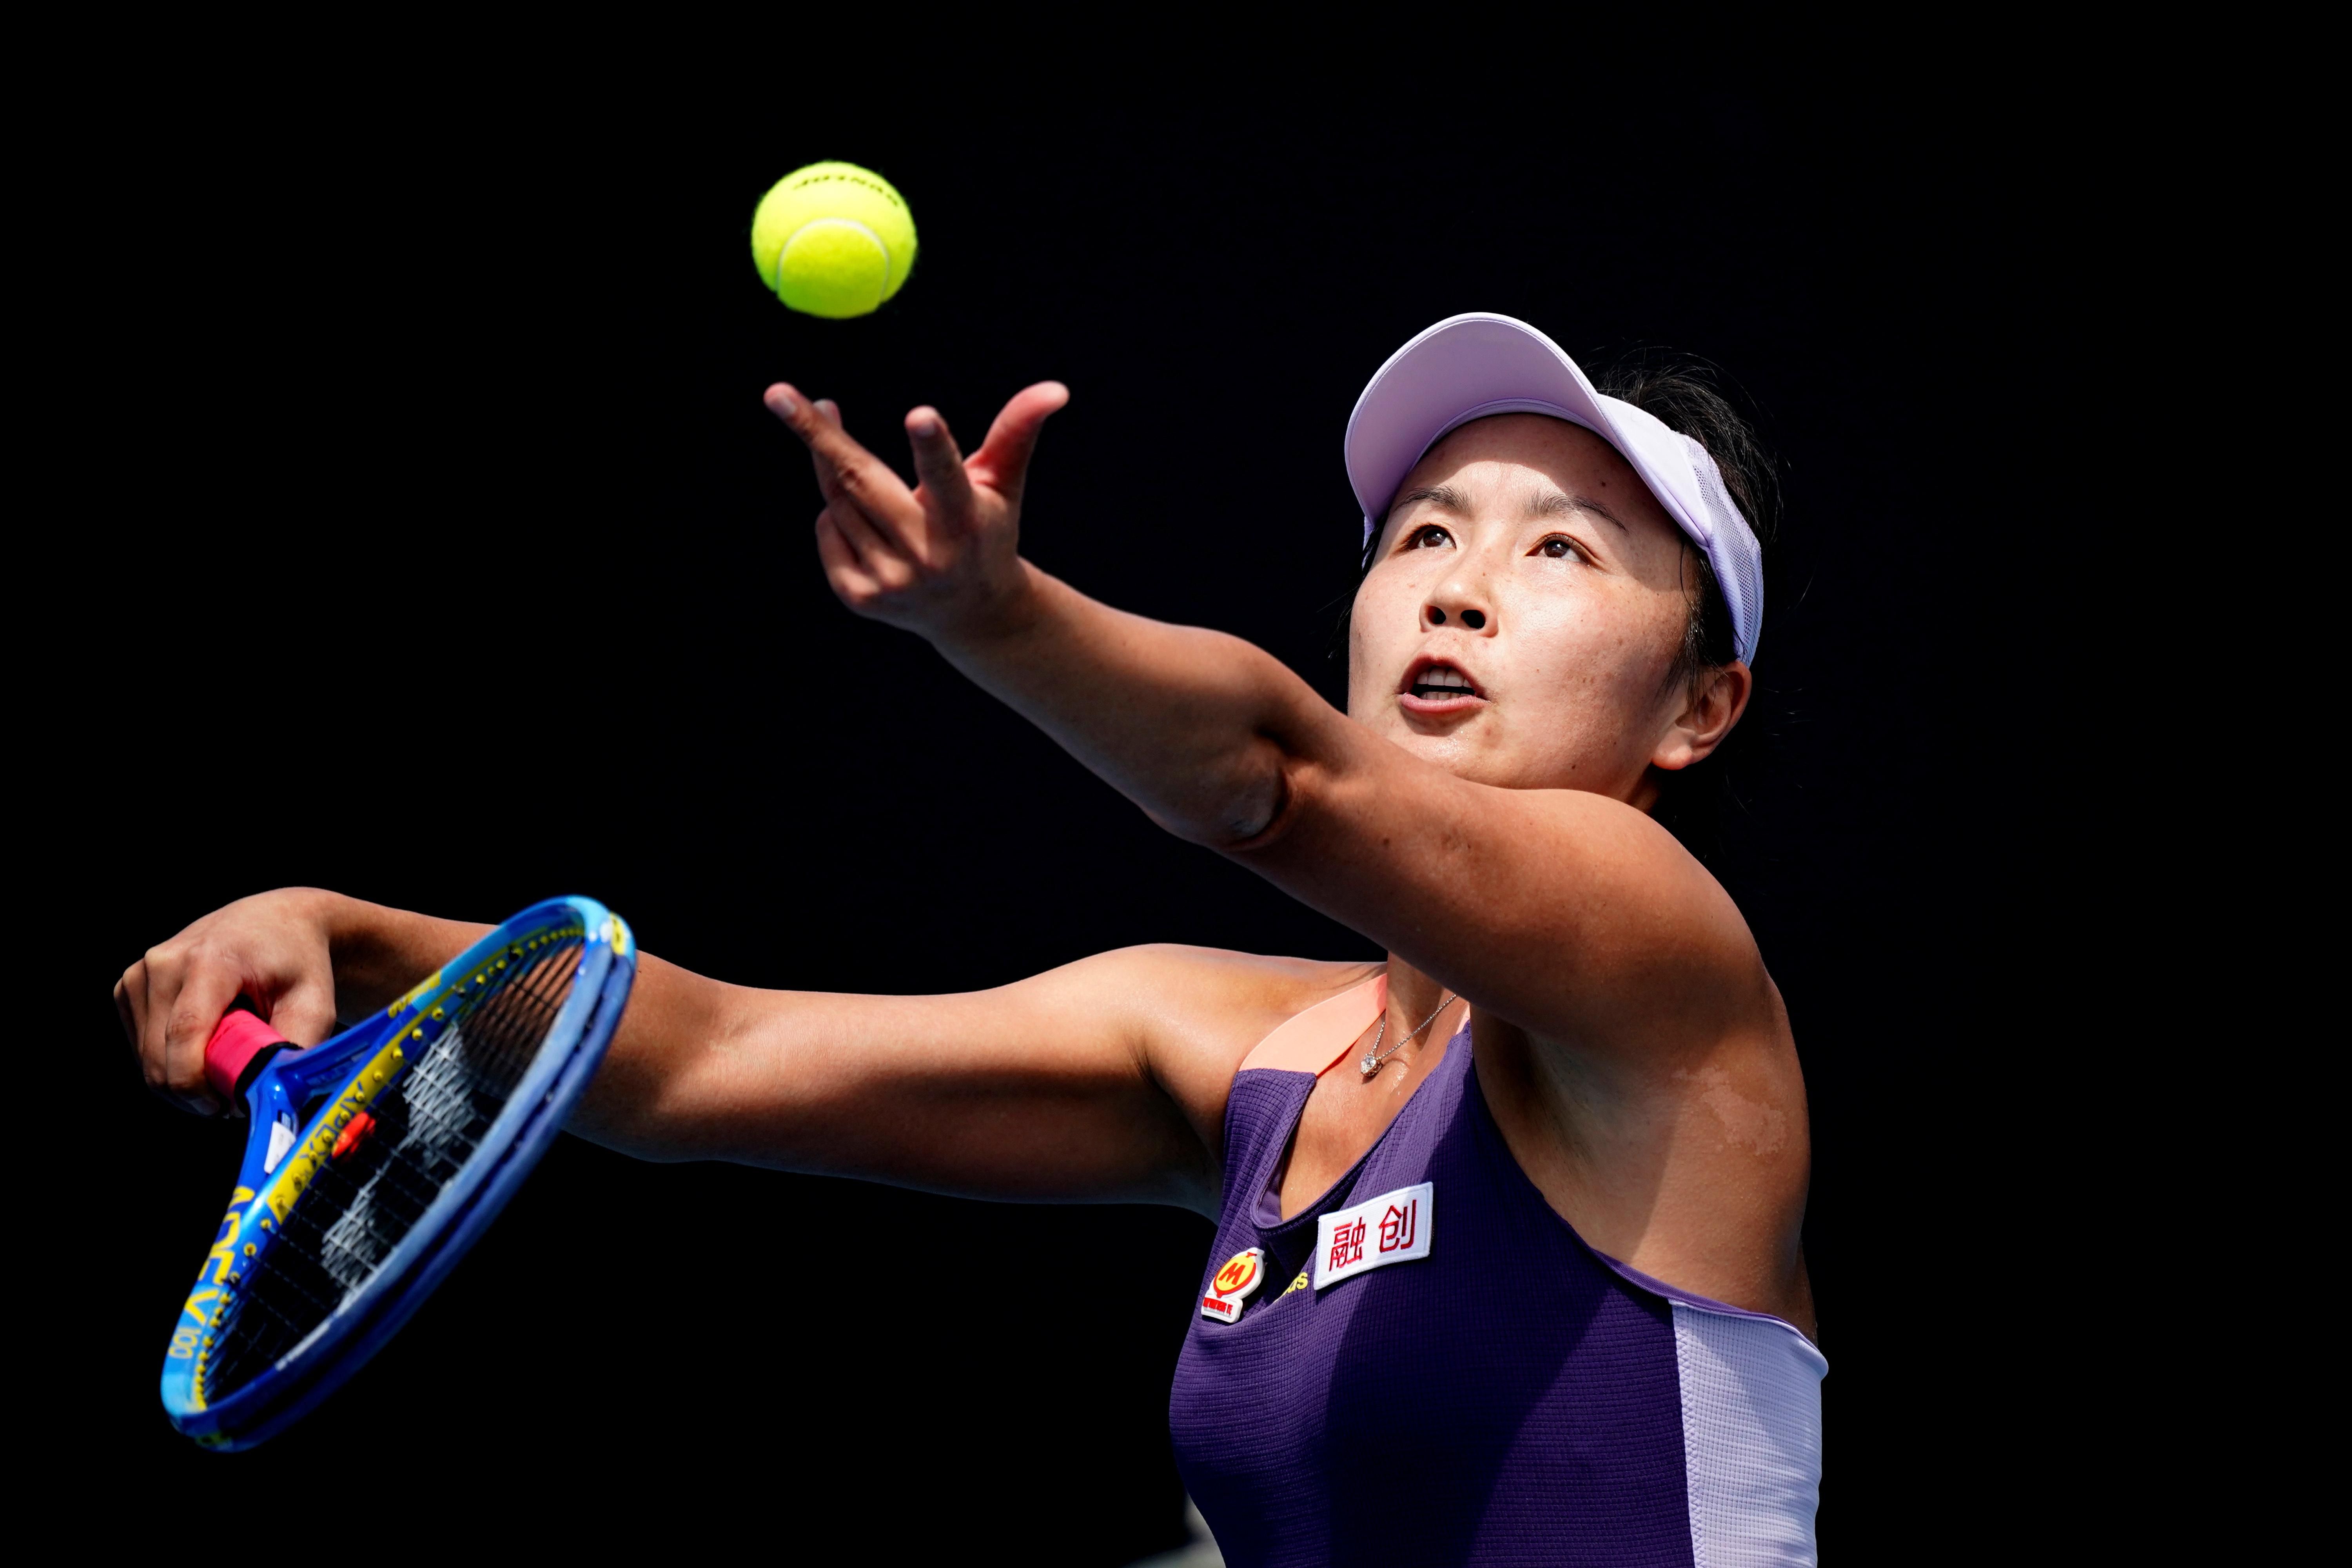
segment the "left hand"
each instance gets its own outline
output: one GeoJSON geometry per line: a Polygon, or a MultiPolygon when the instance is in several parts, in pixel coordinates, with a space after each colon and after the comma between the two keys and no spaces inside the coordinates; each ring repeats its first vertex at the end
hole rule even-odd
{"type": "Polygon", "coordinates": [[[1016,393],[997,416],[981,450],[965,459],[935,408],[918,406],[905,419],[919,484],[910,491],[895,472],[848,436],[830,402],[812,402],[785,383],[769,388],[764,403],[809,446],[826,505],[815,521],[817,547],[834,592],[852,611],[940,640],[979,631],[1014,612],[1029,590],[1029,576],[1018,554],[1018,519],[1027,468],[1044,421],[1069,400],[1066,387],[1048,381],[1016,393]]]}

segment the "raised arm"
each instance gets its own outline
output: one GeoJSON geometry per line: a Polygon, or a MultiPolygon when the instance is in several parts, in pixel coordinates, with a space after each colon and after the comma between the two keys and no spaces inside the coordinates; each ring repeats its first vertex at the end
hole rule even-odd
{"type": "MultiPolygon", "coordinates": [[[[1110,952],[993,991],[940,996],[873,996],[763,991],[724,984],[646,954],[623,1023],[569,1130],[628,1153],[653,1160],[720,1159],[1004,1200],[1152,1201],[1215,1212],[1226,1086],[1247,1047],[1289,1015],[1362,976],[1360,966],[1313,964],[1172,946],[1110,952]]],[[[394,998],[488,928],[385,908],[318,889],[286,889],[230,904],[148,953],[123,974],[116,998],[152,1087],[193,1110],[220,1110],[203,1080],[202,1047],[221,1014],[240,994],[256,1002],[288,1038],[309,1046],[394,998]]]]}
{"type": "Polygon", "coordinates": [[[1642,811],[1601,793],[1486,786],[1418,758],[1337,711],[1276,658],[1230,635],[1150,621],[1097,603],[1024,561],[1018,549],[1020,481],[1040,426],[1066,395],[1051,383],[1015,396],[978,453],[964,460],[936,411],[919,407],[906,420],[920,484],[911,490],[846,434],[835,411],[780,384],[768,394],[769,406],[809,445],[826,501],[816,536],[834,589],[853,610],[923,634],[964,673],[1024,714],[1171,831],[1231,856],[1504,1018],[1550,1039],[1627,1039],[1689,1023],[1710,1034],[1741,1016],[1769,1016],[1769,986],[1743,920],[1718,885],[1642,811]]]}

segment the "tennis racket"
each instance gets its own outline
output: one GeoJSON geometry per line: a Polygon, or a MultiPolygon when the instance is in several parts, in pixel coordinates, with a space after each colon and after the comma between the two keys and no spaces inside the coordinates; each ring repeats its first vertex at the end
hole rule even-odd
{"type": "Polygon", "coordinates": [[[162,1378],[163,1401],[174,1426],[205,1447],[233,1449],[257,1445],[313,1408],[393,1336],[481,1234],[543,1153],[601,1059],[628,998],[636,960],[629,928],[595,900],[565,897],[533,906],[488,935],[379,1015],[311,1049],[296,1049],[249,1012],[228,1013],[206,1045],[206,1077],[225,1100],[242,1093],[252,1129],[233,1200],[170,1341],[162,1378]]]}

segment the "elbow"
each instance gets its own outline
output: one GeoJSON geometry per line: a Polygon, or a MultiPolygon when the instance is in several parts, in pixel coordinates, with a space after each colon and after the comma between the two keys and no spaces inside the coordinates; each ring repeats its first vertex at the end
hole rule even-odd
{"type": "Polygon", "coordinates": [[[666,1163],[711,1158],[714,1134],[742,1093],[753,1016],[746,1003],[753,994],[692,976],[654,959],[640,974],[637,1016],[625,1016],[621,1028],[565,1126],[577,1136],[639,1160],[666,1163]]]}
{"type": "Polygon", "coordinates": [[[614,1152],[654,1163],[693,1158],[680,1149],[675,1116],[667,1113],[667,1087],[641,1062],[606,1058],[566,1122],[565,1131],[614,1152]]]}
{"type": "Polygon", "coordinates": [[[1291,794],[1285,757],[1271,742],[1260,741],[1223,768],[1204,770],[1195,787],[1163,809],[1145,808],[1153,821],[1163,829],[1186,841],[1226,854],[1255,847],[1276,833],[1288,814],[1291,794]]]}

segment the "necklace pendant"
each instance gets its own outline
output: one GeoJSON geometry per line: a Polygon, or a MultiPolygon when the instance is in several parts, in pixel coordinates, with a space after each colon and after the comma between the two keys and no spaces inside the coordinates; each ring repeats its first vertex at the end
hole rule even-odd
{"type": "Polygon", "coordinates": [[[1382,1064],[1376,1056],[1367,1055],[1360,1064],[1361,1075],[1368,1079],[1378,1071],[1382,1064]]]}

